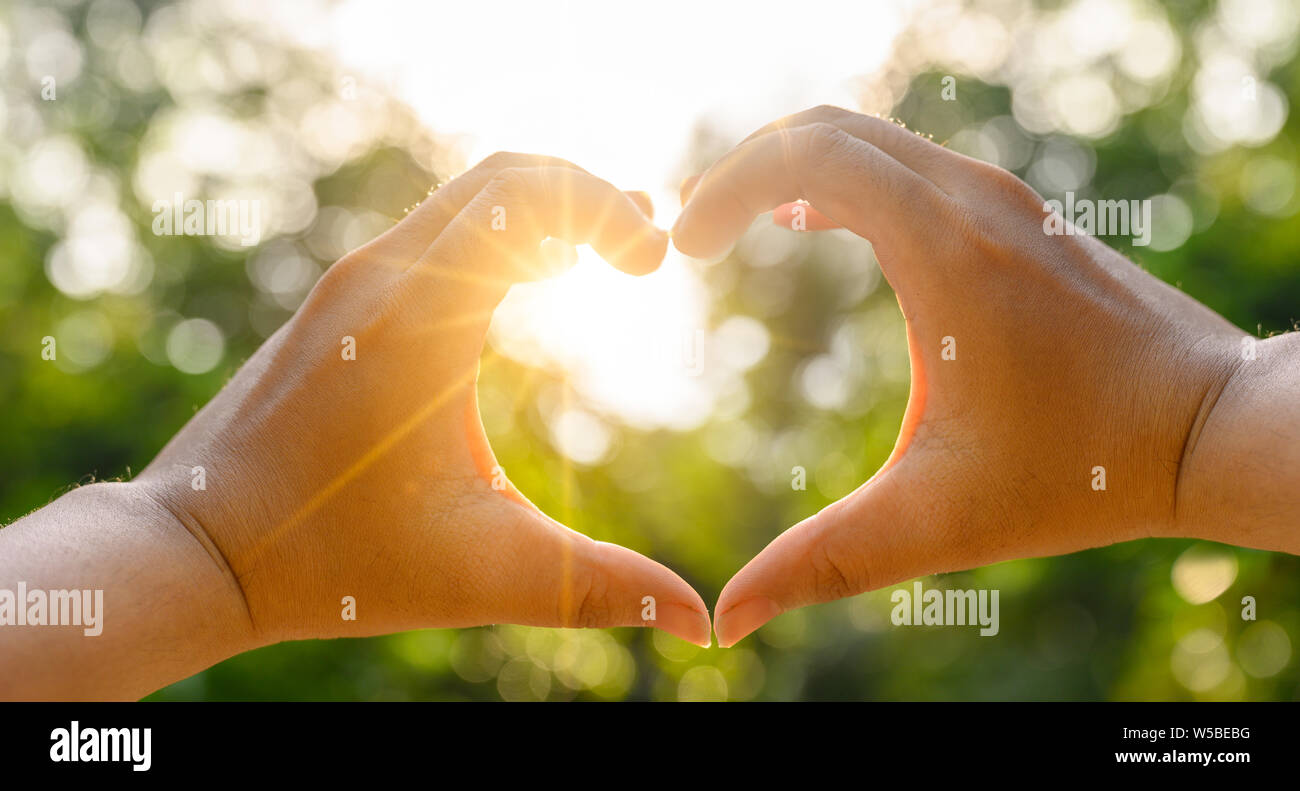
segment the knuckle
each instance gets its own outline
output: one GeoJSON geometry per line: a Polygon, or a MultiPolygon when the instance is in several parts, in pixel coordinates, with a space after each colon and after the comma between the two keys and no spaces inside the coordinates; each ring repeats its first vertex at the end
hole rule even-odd
{"type": "Polygon", "coordinates": [[[977,163],[977,182],[992,190],[1002,199],[1014,205],[1041,207],[1043,201],[1036,191],[1013,173],[1001,167],[988,163],[977,163]]]}
{"type": "Polygon", "coordinates": [[[977,259],[985,263],[992,261],[1010,265],[1027,255],[1033,257],[1033,237],[1012,231],[1018,226],[1008,224],[1008,216],[1015,218],[1013,223],[1025,223],[1025,228],[1041,227],[1045,203],[1034,189],[1010,172],[991,165],[985,165],[977,180],[978,187],[955,203],[956,224],[963,243],[978,251],[977,259]]]}
{"type": "Polygon", "coordinates": [[[817,122],[804,127],[802,154],[809,163],[821,163],[832,157],[842,146],[844,133],[841,129],[833,124],[825,122],[817,122]]]}
{"type": "Polygon", "coordinates": [[[386,260],[381,249],[374,244],[375,240],[351,250],[338,259],[335,263],[326,270],[324,274],[328,275],[333,271],[338,277],[349,278],[382,265],[386,260]]]}
{"type": "Polygon", "coordinates": [[[824,103],[816,106],[810,110],[806,111],[808,116],[818,118],[837,118],[849,114],[849,111],[835,105],[824,103]]]}
{"type": "Polygon", "coordinates": [[[1041,205],[1042,200],[1035,190],[1014,174],[1007,170],[997,167],[990,167],[993,173],[992,182],[1002,194],[1017,204],[1034,205],[1041,205]]]}
{"type": "Polygon", "coordinates": [[[492,193],[512,202],[525,202],[532,188],[532,181],[527,168],[515,166],[507,166],[500,169],[494,174],[489,184],[489,188],[492,193]]]}
{"type": "Polygon", "coordinates": [[[866,588],[860,577],[836,551],[823,544],[812,553],[811,560],[813,572],[813,592],[819,601],[832,601],[855,595],[866,588]]]}
{"type": "Polygon", "coordinates": [[[318,278],[311,291],[314,302],[331,302],[343,295],[355,292],[355,284],[362,278],[362,273],[374,267],[374,262],[370,256],[360,251],[352,251],[341,258],[331,266],[318,278]]]}
{"type": "Polygon", "coordinates": [[[506,151],[496,151],[485,158],[474,167],[494,171],[513,166],[517,164],[523,159],[523,155],[516,152],[506,151]]]}
{"type": "Polygon", "coordinates": [[[791,161],[787,163],[797,172],[815,172],[834,163],[845,155],[844,145],[846,133],[834,124],[819,122],[803,127],[797,143],[787,155],[791,161]]]}
{"type": "Polygon", "coordinates": [[[509,168],[560,167],[577,170],[577,166],[565,159],[541,154],[533,154],[510,151],[497,151],[487,157],[475,167],[494,172],[509,168]]]}
{"type": "Polygon", "coordinates": [[[570,600],[569,611],[562,614],[564,623],[572,627],[585,628],[601,627],[610,623],[611,612],[607,582],[601,574],[588,570],[575,588],[575,595],[570,600]]]}
{"type": "Polygon", "coordinates": [[[820,122],[831,116],[833,112],[831,106],[823,104],[812,107],[784,116],[768,125],[768,130],[773,131],[796,129],[820,122]]]}
{"type": "Polygon", "coordinates": [[[518,234],[531,238],[543,233],[545,222],[542,214],[550,204],[549,186],[544,178],[537,178],[538,171],[530,168],[512,166],[501,169],[493,177],[484,193],[485,199],[492,205],[502,205],[510,215],[506,228],[512,239],[518,234]]]}

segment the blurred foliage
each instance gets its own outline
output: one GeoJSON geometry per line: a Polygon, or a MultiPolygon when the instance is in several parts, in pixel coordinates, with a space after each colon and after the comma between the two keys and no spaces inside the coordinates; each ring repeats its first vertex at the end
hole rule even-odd
{"type": "MultiPolygon", "coordinates": [[[[222,17],[213,3],[19,2],[0,8],[4,140],[0,144],[0,520],[12,521],[80,481],[124,477],[141,468],[292,310],[328,263],[384,226],[459,165],[408,110],[366,85],[344,84],[332,63],[244,20],[222,17]],[[280,221],[254,250],[207,237],[156,237],[150,230],[152,198],[183,182],[195,196],[227,193],[230,180],[253,173],[280,221]],[[215,109],[234,136],[254,139],[204,168],[166,157],[167,130],[215,109]],[[174,327],[197,317],[220,330],[219,363],[203,373],[183,374],[173,364],[190,352],[174,327]],[[79,232],[94,250],[125,244],[107,276],[82,250],[58,247],[79,232]],[[128,224],[82,226],[87,195],[128,224]],[[76,171],[79,193],[53,196],[41,184],[76,171]],[[63,337],[57,365],[40,359],[42,337],[63,337]],[[41,99],[44,73],[60,74],[57,101],[41,99]]],[[[1150,540],[1049,559],[1025,560],[923,580],[927,587],[1000,589],[1001,632],[984,639],[973,629],[896,628],[889,623],[889,589],[783,615],[734,649],[700,649],[650,630],[572,631],[503,626],[276,645],[242,655],[156,693],[152,699],[1294,699],[1300,696],[1300,558],[1189,542],[1150,540]],[[1239,600],[1256,597],[1260,621],[1242,621],[1239,600]]],[[[726,260],[696,269],[711,291],[713,321],[737,315],[761,320],[771,339],[769,352],[706,424],[692,431],[617,430],[615,449],[596,465],[565,463],[535,402],[566,387],[563,376],[503,357],[485,369],[480,395],[489,437],[514,482],[548,513],[595,537],[627,544],[678,571],[712,603],[729,576],[783,529],[852,490],[888,457],[907,398],[907,361],[901,317],[866,245],[840,232],[800,238],[760,223],[726,260]],[[808,490],[791,490],[790,470],[807,466],[808,490]]],[[[976,40],[974,55],[936,33],[936,17],[921,17],[899,43],[891,72],[863,86],[863,108],[888,113],[958,149],[1009,166],[1051,199],[1070,189],[1081,197],[1160,198],[1160,243],[1145,248],[1108,238],[1142,265],[1255,333],[1288,331],[1300,312],[1300,195],[1296,195],[1296,118],[1259,140],[1226,143],[1195,127],[1197,70],[1220,17],[1216,4],[1131,5],[1166,27],[1178,44],[1170,68],[1157,74],[1103,47],[1082,62],[1117,90],[1107,117],[1078,116],[1068,103],[1056,122],[1030,100],[1033,73],[1004,66],[1021,39],[1071,3],[932,3],[953,19],[995,20],[1005,35],[976,40]],[[1142,92],[1123,88],[1130,72],[1146,76],[1142,92]],[[956,75],[957,100],[943,99],[944,78],[956,75]],[[979,59],[995,44],[1004,50],[994,65],[979,59]]],[[[1253,52],[1261,91],[1275,90],[1285,107],[1300,98],[1300,66],[1292,44],[1253,52]]],[[[701,126],[693,171],[730,145],[701,126]]],[[[1070,100],[1103,107],[1092,82],[1070,100]]]]}

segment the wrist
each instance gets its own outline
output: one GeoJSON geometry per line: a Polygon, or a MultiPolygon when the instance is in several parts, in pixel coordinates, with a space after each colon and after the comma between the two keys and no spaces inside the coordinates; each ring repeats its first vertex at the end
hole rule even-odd
{"type": "Polygon", "coordinates": [[[1182,465],[1176,519],[1178,534],[1256,548],[1300,553],[1300,401],[1295,397],[1300,391],[1300,334],[1292,333],[1261,341],[1247,340],[1240,344],[1223,387],[1204,411],[1199,431],[1194,427],[1182,465]]]}
{"type": "Polygon", "coordinates": [[[191,607],[208,611],[217,617],[205,619],[210,632],[204,638],[239,647],[232,654],[264,644],[258,637],[243,587],[222,549],[206,526],[167,496],[152,479],[142,478],[129,483],[115,484],[123,488],[118,496],[137,502],[136,508],[149,514],[150,521],[166,538],[169,557],[173,560],[176,570],[189,579],[201,581],[187,598],[191,607]]]}
{"type": "Polygon", "coordinates": [[[233,594],[229,583],[197,540],[139,483],[101,483],[80,487],[0,531],[0,588],[81,593],[82,613],[68,607],[68,623],[47,620],[51,628],[6,629],[0,660],[0,698],[49,699],[131,699],[140,697],[257,645],[247,614],[233,594]],[[88,625],[93,607],[93,628],[66,628],[79,620],[88,625]]]}

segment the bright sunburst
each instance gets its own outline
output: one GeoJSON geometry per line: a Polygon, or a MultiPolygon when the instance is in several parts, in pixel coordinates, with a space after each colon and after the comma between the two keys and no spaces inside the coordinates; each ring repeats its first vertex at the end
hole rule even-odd
{"type": "MultiPolygon", "coordinates": [[[[723,139],[736,140],[771,119],[822,102],[856,105],[854,78],[882,63],[900,26],[903,3],[829,3],[814,13],[779,2],[748,2],[742,14],[727,5],[667,0],[652,7],[581,0],[555,5],[523,2],[417,4],[352,0],[339,5],[327,30],[302,28],[300,35],[313,39],[330,36],[329,46],[347,64],[410,103],[433,131],[457,139],[466,165],[500,149],[566,157],[621,188],[648,190],[666,228],[677,210],[676,184],[686,173],[703,120],[723,139]]],[[[582,247],[578,266],[558,279],[516,287],[495,316],[492,343],[505,354],[528,363],[560,366],[582,400],[602,411],[639,426],[697,426],[735,386],[735,370],[704,358],[719,339],[703,331],[711,320],[722,325],[728,318],[707,316],[708,299],[699,276],[672,251],[660,272],[638,279],[618,273],[582,247]]]]}
{"type": "Polygon", "coordinates": [[[578,262],[570,271],[556,278],[515,287],[499,309],[493,321],[492,343],[505,354],[523,361],[541,361],[565,370],[573,387],[602,411],[613,413],[634,424],[650,427],[664,425],[688,427],[706,419],[711,408],[712,377],[702,375],[710,336],[705,329],[705,291],[699,279],[678,255],[671,252],[659,272],[639,278],[616,271],[585,245],[578,248],[578,262]]]}

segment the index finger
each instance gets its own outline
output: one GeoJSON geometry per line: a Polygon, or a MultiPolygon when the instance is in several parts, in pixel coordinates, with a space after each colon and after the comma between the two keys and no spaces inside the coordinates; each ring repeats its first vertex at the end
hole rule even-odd
{"type": "Polygon", "coordinates": [[[583,171],[559,167],[507,168],[496,174],[462,209],[409,272],[414,275],[433,275],[459,281],[484,284],[503,294],[510,284],[547,275],[538,266],[538,245],[549,236],[577,244],[588,243],[609,263],[629,274],[645,274],[657,269],[667,248],[667,235],[652,224],[634,199],[601,179],[583,171]]]}
{"type": "Polygon", "coordinates": [[[847,133],[879,148],[907,167],[947,192],[956,186],[966,165],[967,158],[908,129],[899,122],[856,112],[830,105],[821,105],[778,120],[764,126],[745,139],[742,143],[784,129],[818,123],[828,123],[838,127],[847,133]]]}
{"type": "Polygon", "coordinates": [[[757,215],[794,200],[806,200],[831,220],[878,244],[893,247],[908,240],[918,219],[926,219],[947,202],[947,196],[932,183],[875,146],[829,123],[816,123],[807,126],[777,130],[736,146],[701,177],[672,231],[675,246],[688,255],[705,258],[721,255],[735,242],[757,215]]]}
{"type": "MultiPolygon", "coordinates": [[[[772,218],[774,225],[797,231],[807,231],[830,230],[841,228],[839,224],[819,212],[805,201],[790,201],[774,208],[772,218]]],[[[686,205],[703,175],[702,173],[690,176],[683,180],[679,188],[681,205],[686,205]]]]}

